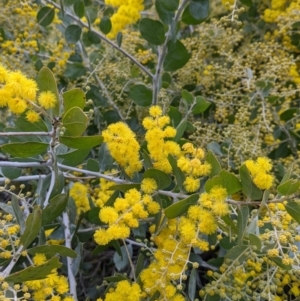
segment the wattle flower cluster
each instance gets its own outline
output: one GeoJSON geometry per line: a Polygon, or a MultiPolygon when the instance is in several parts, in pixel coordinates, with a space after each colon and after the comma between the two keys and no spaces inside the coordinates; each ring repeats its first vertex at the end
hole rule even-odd
{"type": "Polygon", "coordinates": [[[147,194],[142,194],[136,189],[129,189],[125,194],[123,198],[120,197],[116,199],[112,207],[106,206],[102,207],[99,213],[99,219],[104,223],[108,225],[108,229],[99,229],[95,232],[94,237],[97,244],[102,245],[106,245],[111,241],[117,239],[124,239],[130,236],[130,228],[137,228],[139,225],[139,219],[146,219],[150,215],[155,214],[159,212],[160,208],[159,204],[152,199],[151,195],[147,194]]]}
{"type": "Polygon", "coordinates": [[[272,185],[275,177],[267,173],[270,172],[272,168],[272,164],[270,163],[270,159],[263,157],[258,157],[256,161],[250,160],[245,161],[245,164],[249,171],[253,179],[253,181],[258,188],[265,190],[265,189],[269,189],[272,185]]]}
{"type": "Polygon", "coordinates": [[[13,224],[14,217],[10,214],[3,215],[0,213],[1,220],[0,227],[0,258],[3,259],[10,259],[12,256],[13,249],[17,247],[19,243],[19,236],[20,226],[14,223],[13,224]]]}
{"type": "Polygon", "coordinates": [[[38,113],[32,110],[32,106],[31,103],[38,103],[38,105],[45,109],[50,109],[54,107],[57,102],[55,94],[49,91],[41,92],[37,99],[37,95],[38,87],[36,81],[27,78],[24,74],[19,71],[11,72],[7,68],[0,64],[0,107],[7,107],[15,114],[22,114],[27,110],[26,117],[28,121],[33,123],[38,121],[40,117],[38,113]]]}
{"type": "Polygon", "coordinates": [[[198,177],[209,175],[211,169],[211,165],[205,162],[203,163],[200,161],[204,159],[204,150],[200,148],[196,148],[190,143],[185,143],[182,147],[183,152],[181,157],[177,160],[177,165],[186,176],[184,183],[184,187],[187,192],[193,192],[197,191],[200,187],[200,178],[198,177]]]}
{"type": "Polygon", "coordinates": [[[228,194],[226,189],[220,186],[215,186],[208,192],[210,193],[202,193],[199,199],[199,204],[205,209],[210,211],[213,215],[218,216],[224,216],[228,214],[230,212],[228,204],[225,201],[228,194]]]}
{"type": "Polygon", "coordinates": [[[112,195],[114,191],[113,190],[109,190],[110,187],[115,185],[115,183],[111,181],[109,181],[103,178],[101,178],[99,179],[100,183],[99,188],[97,188],[97,195],[93,200],[96,206],[101,208],[101,206],[102,208],[112,195]]]}
{"type": "Polygon", "coordinates": [[[80,214],[81,212],[85,212],[89,210],[90,208],[88,197],[88,189],[85,185],[78,182],[77,182],[71,187],[70,191],[70,195],[73,199],[75,203],[77,210],[77,214],[80,214]]]}
{"type": "Polygon", "coordinates": [[[119,32],[123,30],[128,25],[136,23],[140,18],[140,13],[144,8],[143,4],[144,0],[105,0],[105,3],[114,7],[118,8],[117,12],[113,14],[111,18],[112,28],[110,32],[107,36],[111,39],[115,38],[119,32]]]}
{"type": "MultiPolygon", "coordinates": [[[[32,293],[33,300],[47,300],[49,297],[51,300],[74,301],[73,297],[65,295],[69,293],[69,286],[67,278],[65,276],[59,275],[56,269],[54,269],[51,274],[48,275],[46,279],[27,281],[24,283],[27,289],[33,292],[32,293]],[[66,297],[62,297],[63,294],[66,297]]],[[[37,253],[33,258],[33,262],[35,266],[41,265],[47,262],[46,255],[37,253]]]]}
{"type": "MultiPolygon", "coordinates": [[[[105,299],[104,301],[113,301],[117,300],[128,301],[140,301],[142,297],[142,291],[139,285],[136,283],[131,284],[129,281],[125,280],[118,282],[116,287],[114,290],[112,289],[106,294],[105,299]]],[[[97,301],[103,301],[103,299],[97,299],[97,301]]]]}
{"type": "Polygon", "coordinates": [[[146,117],[143,121],[143,125],[147,132],[145,138],[147,142],[147,146],[151,160],[152,158],[154,168],[161,170],[167,173],[172,173],[172,168],[168,160],[168,155],[172,155],[177,157],[181,154],[180,146],[175,142],[167,139],[176,137],[176,128],[167,125],[171,122],[169,116],[162,115],[162,109],[158,106],[154,106],[149,109],[150,117],[146,117]]]}
{"type": "Polygon", "coordinates": [[[134,173],[140,171],[142,168],[142,162],[140,161],[139,152],[140,147],[135,137],[135,134],[131,130],[128,125],[122,122],[118,122],[108,126],[108,128],[102,132],[102,135],[109,151],[111,155],[117,162],[120,166],[124,168],[125,173],[131,177],[134,173]]]}
{"type": "MultiPolygon", "coordinates": [[[[190,240],[186,240],[181,230],[184,225],[183,217],[179,219],[169,220],[162,231],[156,236],[153,235],[151,239],[155,244],[157,248],[153,255],[153,260],[147,268],[143,270],[140,276],[143,284],[144,290],[149,296],[153,296],[157,290],[160,292],[160,297],[156,300],[184,301],[185,299],[179,292],[182,288],[181,281],[187,279],[185,272],[187,268],[187,264],[190,263],[189,258],[191,247],[190,240]],[[180,284],[178,287],[175,283],[180,280],[180,284]]],[[[206,251],[208,250],[208,242],[199,239],[199,245],[201,245],[201,250],[206,251]]],[[[151,226],[150,230],[153,234],[155,226],[151,226]]],[[[196,232],[192,234],[196,237],[196,232]]]]}

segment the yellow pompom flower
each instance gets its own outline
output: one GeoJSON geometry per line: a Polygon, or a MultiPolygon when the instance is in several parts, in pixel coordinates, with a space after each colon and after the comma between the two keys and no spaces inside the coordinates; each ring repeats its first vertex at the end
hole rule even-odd
{"type": "Polygon", "coordinates": [[[0,89],[0,107],[4,107],[7,106],[8,102],[11,98],[11,94],[4,88],[2,89],[0,89]]]}
{"type": "Polygon", "coordinates": [[[8,106],[11,111],[16,114],[22,114],[27,108],[27,102],[22,99],[18,97],[14,97],[16,98],[11,98],[8,102],[8,106]]]}
{"type": "Polygon", "coordinates": [[[273,184],[274,178],[273,176],[262,172],[257,174],[256,175],[253,180],[253,181],[257,187],[264,190],[267,189],[271,188],[272,184],[273,184]]]}
{"type": "Polygon", "coordinates": [[[119,216],[115,209],[116,208],[110,207],[104,207],[100,210],[99,214],[99,218],[101,221],[110,225],[116,222],[119,216]]]}
{"type": "Polygon", "coordinates": [[[215,218],[211,212],[204,210],[203,209],[202,218],[198,226],[200,232],[204,233],[205,234],[211,234],[215,233],[218,227],[216,222],[215,218]]]}
{"type": "Polygon", "coordinates": [[[156,202],[154,201],[149,202],[146,206],[147,206],[147,211],[151,214],[156,214],[158,213],[160,209],[160,205],[156,202]]]}
{"type": "Polygon", "coordinates": [[[196,179],[192,177],[189,176],[188,175],[183,183],[184,187],[185,188],[187,192],[193,192],[197,191],[200,187],[200,179],[196,179]]]}
{"type": "Polygon", "coordinates": [[[40,119],[40,117],[38,113],[34,111],[31,110],[26,113],[26,118],[29,122],[34,123],[39,121],[40,119]]]}
{"type": "Polygon", "coordinates": [[[142,291],[139,285],[136,283],[131,284],[129,281],[125,280],[118,282],[117,286],[115,290],[106,294],[105,299],[105,301],[113,301],[117,300],[128,301],[140,301],[142,297],[142,291]]]}
{"type": "Polygon", "coordinates": [[[47,260],[46,256],[44,255],[46,254],[36,253],[34,257],[33,258],[33,262],[35,266],[36,264],[36,266],[44,264],[47,260]]]}
{"type": "Polygon", "coordinates": [[[89,202],[87,194],[88,192],[88,188],[84,185],[78,182],[77,182],[71,187],[70,191],[70,195],[73,199],[75,203],[77,209],[77,213],[80,214],[81,212],[85,212],[89,210],[90,208],[89,202]]]}
{"type": "Polygon", "coordinates": [[[95,242],[99,245],[106,245],[111,241],[108,236],[105,229],[97,229],[94,234],[94,238],[95,242]]]}
{"type": "Polygon", "coordinates": [[[1,64],[0,65],[0,83],[5,83],[7,81],[9,73],[9,71],[6,67],[1,64]]]}
{"type": "Polygon", "coordinates": [[[274,177],[271,175],[267,173],[267,172],[271,171],[272,167],[271,160],[265,157],[258,157],[256,161],[256,162],[252,160],[246,160],[245,164],[253,178],[253,181],[257,187],[264,190],[267,189],[271,188],[272,185],[274,181],[274,177]]]}
{"type": "Polygon", "coordinates": [[[160,106],[152,106],[149,110],[149,112],[150,116],[156,118],[154,117],[158,117],[162,115],[162,110],[160,106]]]}
{"type": "Polygon", "coordinates": [[[258,157],[257,159],[257,163],[256,163],[258,168],[259,168],[260,171],[267,172],[271,171],[272,167],[271,160],[265,157],[258,157]]]}
{"type": "Polygon", "coordinates": [[[49,91],[43,91],[45,92],[41,92],[38,98],[38,101],[42,108],[43,107],[45,109],[49,109],[54,108],[57,102],[57,100],[56,96],[53,92],[49,91]]]}
{"type": "Polygon", "coordinates": [[[227,190],[224,188],[220,186],[219,187],[217,186],[218,187],[213,187],[209,192],[210,197],[216,201],[224,201],[228,195],[227,190]]]}
{"type": "Polygon", "coordinates": [[[27,79],[24,79],[22,87],[22,97],[31,101],[35,102],[36,98],[36,94],[38,90],[37,84],[34,80],[25,78],[27,79]]]}
{"type": "Polygon", "coordinates": [[[230,212],[228,204],[224,202],[215,202],[217,203],[213,203],[212,207],[212,211],[215,215],[220,216],[221,216],[221,217],[226,215],[230,212]]]}
{"type": "Polygon", "coordinates": [[[156,191],[158,187],[156,181],[152,178],[146,178],[142,180],[141,185],[141,189],[144,193],[149,194],[151,194],[156,191]]]}

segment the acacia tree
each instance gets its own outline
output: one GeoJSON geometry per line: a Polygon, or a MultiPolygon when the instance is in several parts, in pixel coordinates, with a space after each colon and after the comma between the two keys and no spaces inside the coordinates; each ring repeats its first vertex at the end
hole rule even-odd
{"type": "Polygon", "coordinates": [[[61,0],[21,1],[13,0],[4,2],[0,16],[1,54],[0,60],[1,152],[1,193],[0,261],[1,300],[175,300],[296,300],[300,297],[299,266],[300,217],[298,166],[299,138],[299,3],[292,1],[260,1],[158,0],[154,1],[128,0],[61,0]],[[10,200],[4,203],[4,195],[10,200]]]}

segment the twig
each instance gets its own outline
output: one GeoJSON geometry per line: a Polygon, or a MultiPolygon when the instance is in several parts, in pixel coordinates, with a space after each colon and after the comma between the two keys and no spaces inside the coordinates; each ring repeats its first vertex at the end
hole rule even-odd
{"type": "Polygon", "coordinates": [[[115,103],[111,98],[105,86],[101,80],[99,78],[95,72],[95,70],[93,70],[91,66],[85,50],[81,42],[78,42],[77,45],[78,45],[80,49],[85,63],[89,70],[90,70],[91,74],[97,82],[99,86],[106,96],[107,99],[110,104],[117,112],[119,116],[123,121],[125,120],[117,105],[115,103]]]}
{"type": "Polygon", "coordinates": [[[180,17],[185,7],[189,0],[183,0],[178,9],[174,18],[173,22],[170,24],[168,32],[166,34],[165,40],[163,45],[162,46],[158,48],[158,60],[155,75],[152,77],[153,81],[153,90],[152,105],[156,105],[158,101],[158,95],[160,88],[160,78],[162,70],[163,63],[167,53],[167,45],[171,38],[176,27],[176,24],[180,17]]]}
{"type": "Polygon", "coordinates": [[[131,259],[131,256],[127,247],[125,240],[123,238],[123,243],[128,259],[129,262],[131,267],[133,277],[134,281],[135,283],[136,281],[135,268],[131,259]]]}
{"type": "Polygon", "coordinates": [[[100,178],[103,178],[109,181],[111,181],[120,184],[131,184],[131,182],[124,180],[111,176],[97,172],[93,172],[88,170],[78,168],[65,165],[58,163],[57,166],[62,169],[65,170],[73,171],[82,173],[100,178]]]}
{"type": "MultiPolygon", "coordinates": [[[[68,276],[70,291],[71,294],[75,301],[76,299],[77,301],[77,293],[76,288],[77,284],[73,272],[72,268],[73,264],[73,260],[71,257],[67,257],[67,262],[68,276]]],[[[65,237],[65,246],[70,249],[72,249],[71,243],[72,239],[72,237],[71,232],[69,227],[70,223],[69,217],[67,211],[63,212],[64,235],[65,237]]]]}
{"type": "Polygon", "coordinates": [[[6,137],[11,136],[52,136],[53,134],[53,132],[2,132],[1,131],[0,136],[8,136],[6,137]]]}
{"type": "MultiPolygon", "coordinates": [[[[86,28],[89,28],[89,30],[101,39],[114,48],[120,52],[128,58],[142,70],[150,77],[153,79],[154,75],[144,66],[139,62],[130,54],[113,42],[97,31],[96,31],[92,28],[90,28],[88,24],[84,22],[79,18],[75,16],[71,13],[67,11],[65,11],[65,15],[66,15],[75,21],[82,26],[86,28]]],[[[57,4],[50,0],[45,0],[47,3],[52,5],[56,8],[60,10],[60,5],[57,4]]]]}
{"type": "Polygon", "coordinates": [[[55,150],[56,144],[56,134],[59,127],[59,119],[55,117],[52,123],[52,130],[53,134],[51,137],[49,154],[51,158],[51,163],[52,161],[51,167],[49,166],[51,170],[51,178],[50,185],[48,189],[44,203],[44,207],[45,207],[49,204],[51,194],[58,180],[58,171],[56,154],[55,150]]]}
{"type": "Polygon", "coordinates": [[[4,271],[0,273],[0,276],[4,278],[8,276],[13,268],[17,262],[20,256],[21,256],[21,252],[23,251],[24,247],[22,246],[21,245],[15,254],[14,254],[12,259],[9,264],[5,269],[4,271]]]}
{"type": "MultiPolygon", "coordinates": [[[[14,181],[12,182],[21,182],[25,181],[38,180],[41,178],[43,179],[47,176],[45,175],[35,175],[31,176],[22,176],[12,180],[14,181]]],[[[6,178],[0,178],[0,183],[4,183],[6,180],[6,178]]]]}
{"type": "Polygon", "coordinates": [[[16,162],[4,161],[0,161],[0,167],[17,167],[22,168],[39,167],[47,167],[51,166],[52,163],[50,159],[49,161],[35,162],[16,162]]]}

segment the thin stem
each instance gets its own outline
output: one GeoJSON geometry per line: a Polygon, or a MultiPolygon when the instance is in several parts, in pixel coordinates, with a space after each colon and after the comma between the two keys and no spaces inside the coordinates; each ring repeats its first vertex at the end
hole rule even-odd
{"type": "Polygon", "coordinates": [[[124,180],[120,179],[116,177],[111,176],[97,172],[93,172],[88,170],[78,168],[65,165],[58,163],[58,167],[64,170],[74,171],[82,173],[93,176],[99,178],[103,178],[109,181],[111,181],[120,184],[130,184],[131,182],[124,180]]]}
{"type": "MultiPolygon", "coordinates": [[[[67,262],[68,276],[70,291],[71,294],[75,301],[76,299],[77,301],[77,293],[76,288],[77,284],[76,281],[75,276],[73,273],[72,266],[73,268],[73,260],[71,257],[67,257],[67,262]]],[[[67,212],[63,212],[64,235],[65,237],[65,246],[70,249],[72,249],[71,243],[72,239],[72,237],[71,232],[69,227],[70,223],[69,217],[67,212]]]]}
{"type": "Polygon", "coordinates": [[[16,253],[14,255],[12,259],[9,264],[1,274],[0,272],[0,276],[4,278],[8,276],[11,272],[16,263],[21,255],[22,250],[23,252],[24,247],[22,246],[20,246],[16,253]]]}
{"type": "Polygon", "coordinates": [[[52,130],[53,134],[51,137],[49,154],[51,158],[51,162],[52,162],[50,169],[51,169],[51,178],[50,185],[48,189],[44,203],[44,207],[45,207],[49,204],[51,194],[58,180],[58,173],[57,160],[55,151],[56,143],[56,135],[59,125],[59,119],[55,118],[52,124],[52,130]]]}
{"type": "Polygon", "coordinates": [[[163,63],[167,53],[167,46],[172,37],[173,34],[176,29],[176,24],[180,17],[186,5],[189,1],[190,0],[183,0],[178,9],[174,18],[173,22],[169,25],[169,29],[166,35],[165,41],[163,45],[162,46],[158,48],[158,60],[155,74],[153,77],[153,90],[152,105],[156,105],[158,101],[158,95],[160,88],[160,78],[161,76],[163,63]]]}
{"type": "Polygon", "coordinates": [[[121,120],[125,120],[117,105],[116,104],[111,98],[105,86],[95,72],[96,68],[94,71],[92,68],[90,64],[89,59],[83,46],[82,43],[78,42],[77,45],[78,45],[80,49],[85,63],[89,70],[90,70],[91,74],[97,82],[99,86],[106,96],[107,99],[110,104],[117,112],[121,120]]]}
{"type": "MultiPolygon", "coordinates": [[[[67,11],[65,11],[65,15],[66,15],[75,21],[82,26],[89,29],[89,30],[101,39],[124,55],[129,59],[148,75],[149,77],[153,78],[154,76],[148,69],[139,62],[130,54],[113,42],[97,31],[96,31],[92,28],[90,28],[88,24],[84,22],[79,18],[75,16],[71,13],[67,11]]],[[[50,0],[44,0],[48,3],[52,5],[56,8],[60,10],[60,5],[57,4],[50,0]]]]}
{"type": "Polygon", "coordinates": [[[50,160],[49,161],[35,162],[16,162],[4,161],[0,161],[0,167],[17,167],[22,168],[39,167],[48,167],[52,164],[50,160]]]}
{"type": "Polygon", "coordinates": [[[5,137],[12,136],[52,136],[53,134],[53,132],[2,132],[1,134],[0,132],[0,136],[7,136],[5,137]]]}
{"type": "MultiPolygon", "coordinates": [[[[12,181],[17,182],[15,181],[21,182],[25,181],[38,180],[41,178],[45,178],[47,176],[45,175],[35,175],[33,176],[22,176],[15,179],[12,181]]],[[[6,180],[6,178],[0,178],[0,183],[4,183],[6,180]]]]}
{"type": "Polygon", "coordinates": [[[131,256],[127,247],[125,240],[123,238],[123,244],[126,251],[127,256],[130,264],[133,276],[134,281],[136,282],[135,268],[131,259],[131,256]]]}

